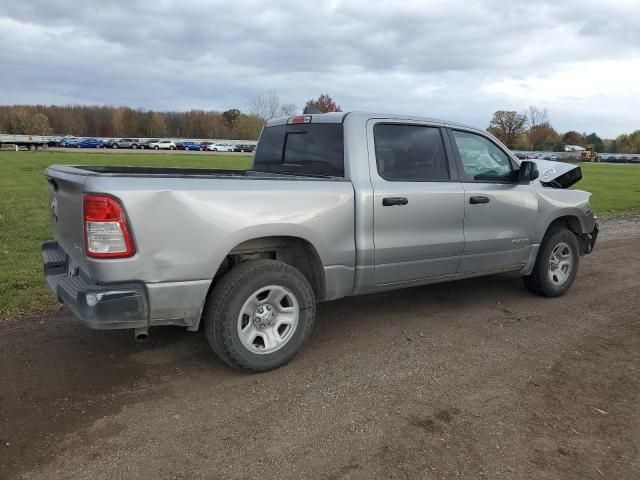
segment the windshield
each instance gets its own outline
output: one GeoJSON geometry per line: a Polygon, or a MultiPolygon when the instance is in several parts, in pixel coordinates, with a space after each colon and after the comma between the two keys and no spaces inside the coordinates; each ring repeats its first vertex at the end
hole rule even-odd
{"type": "Polygon", "coordinates": [[[290,174],[332,176],[344,177],[343,124],[331,123],[321,124],[297,124],[273,126],[264,129],[258,144],[255,156],[253,170],[290,174]]]}

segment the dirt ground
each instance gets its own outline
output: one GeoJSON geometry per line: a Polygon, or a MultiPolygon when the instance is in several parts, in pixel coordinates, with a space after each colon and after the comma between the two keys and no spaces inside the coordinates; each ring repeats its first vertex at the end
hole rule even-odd
{"type": "Polygon", "coordinates": [[[583,259],[575,285],[565,297],[547,300],[527,293],[518,278],[506,275],[348,299],[319,305],[317,328],[302,352],[287,367],[254,376],[227,369],[210,351],[203,336],[174,328],[155,329],[146,345],[135,344],[131,332],[96,332],[83,327],[65,311],[47,316],[28,316],[0,325],[0,479],[202,479],[369,479],[373,478],[476,479],[639,479],[640,471],[640,232],[638,218],[605,221],[605,232],[593,255],[583,259]]]}

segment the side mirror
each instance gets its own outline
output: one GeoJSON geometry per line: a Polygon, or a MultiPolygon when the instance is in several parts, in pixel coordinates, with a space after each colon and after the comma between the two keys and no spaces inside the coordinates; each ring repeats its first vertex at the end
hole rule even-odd
{"type": "Polygon", "coordinates": [[[522,161],[518,173],[518,182],[522,184],[528,184],[539,177],[539,172],[537,166],[535,162],[527,161],[522,161]]]}

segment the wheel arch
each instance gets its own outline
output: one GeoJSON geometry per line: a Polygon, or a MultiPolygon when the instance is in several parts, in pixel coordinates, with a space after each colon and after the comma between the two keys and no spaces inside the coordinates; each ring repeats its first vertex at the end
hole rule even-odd
{"type": "Polygon", "coordinates": [[[581,256],[591,251],[589,247],[589,234],[592,230],[592,227],[586,222],[581,221],[581,217],[573,214],[564,214],[566,215],[559,216],[549,223],[541,239],[541,243],[554,228],[559,227],[565,228],[574,233],[578,241],[580,249],[580,254],[581,256]]]}
{"type": "Polygon", "coordinates": [[[583,233],[583,229],[582,224],[577,216],[570,214],[560,216],[551,221],[545,230],[543,238],[547,235],[549,231],[556,227],[564,227],[568,229],[577,235],[581,235],[583,233]]]}
{"type": "Polygon", "coordinates": [[[316,301],[322,301],[326,295],[326,280],[322,261],[317,249],[310,241],[301,237],[281,235],[283,236],[262,236],[243,241],[232,248],[224,257],[217,270],[209,287],[206,298],[210,297],[212,291],[221,278],[235,267],[244,262],[261,259],[274,259],[290,265],[300,271],[309,282],[315,295],[316,301]]]}

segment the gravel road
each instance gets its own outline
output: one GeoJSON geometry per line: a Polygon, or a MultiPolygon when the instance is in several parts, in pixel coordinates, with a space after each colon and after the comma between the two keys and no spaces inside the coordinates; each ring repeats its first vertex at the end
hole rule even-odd
{"type": "Polygon", "coordinates": [[[637,216],[604,221],[604,233],[593,255],[583,258],[576,283],[565,297],[547,300],[527,293],[516,276],[505,275],[341,300],[319,306],[317,328],[305,348],[287,367],[253,376],[228,369],[211,353],[203,336],[168,327],[154,329],[147,344],[135,344],[131,332],[94,332],[80,325],[64,310],[43,316],[26,316],[0,324],[0,478],[51,479],[370,479],[374,478],[475,479],[640,479],[640,230],[637,216]]]}

